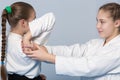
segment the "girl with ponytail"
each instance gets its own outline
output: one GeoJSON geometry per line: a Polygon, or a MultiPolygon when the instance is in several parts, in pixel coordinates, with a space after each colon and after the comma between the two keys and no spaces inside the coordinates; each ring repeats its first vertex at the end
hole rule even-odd
{"type": "MultiPolygon", "coordinates": [[[[2,44],[1,49],[1,76],[2,80],[7,80],[7,75],[5,66],[8,65],[4,63],[8,60],[6,59],[5,61],[5,57],[7,54],[5,53],[8,53],[6,47],[8,47],[10,46],[5,44],[7,44],[6,29],[6,24],[7,20],[10,25],[11,27],[11,32],[13,32],[21,35],[22,37],[27,31],[28,30],[30,29],[26,26],[29,26],[24,24],[26,23],[27,25],[27,22],[33,20],[35,17],[35,12],[32,6],[26,3],[22,2],[17,2],[13,4],[10,6],[8,6],[3,10],[1,18],[2,18],[1,27],[2,25],[2,35],[1,46],[2,44]],[[30,20],[30,16],[32,15],[32,17],[30,20]],[[19,29],[19,31],[15,31],[18,29],[19,29]],[[23,23],[23,24],[21,23],[22,21],[23,23]]],[[[9,42],[8,43],[9,45],[9,42]]],[[[8,70],[9,72],[9,69],[8,70]]]]}
{"type": "MultiPolygon", "coordinates": [[[[51,32],[54,21],[54,17],[53,14],[49,13],[40,18],[36,19],[35,20],[36,14],[34,9],[30,4],[23,2],[16,2],[11,5],[12,6],[7,6],[3,11],[1,18],[2,18],[1,27],[2,25],[2,39],[0,43],[1,43],[0,48],[1,46],[1,76],[2,80],[7,80],[7,76],[8,76],[8,80],[43,80],[40,75],[40,62],[39,62],[36,60],[31,59],[28,57],[23,53],[21,43],[24,38],[26,38],[25,35],[26,34],[30,32],[29,30],[29,26],[35,28],[33,27],[37,27],[41,28],[41,32],[38,34],[40,34],[39,38],[36,38],[41,40],[42,41],[38,43],[44,44],[44,40],[46,40],[46,39],[50,33],[51,32]],[[11,28],[9,33],[7,37],[6,36],[6,22],[7,20],[11,28]],[[6,72],[7,69],[7,74],[6,72]],[[6,66],[6,70],[5,68],[6,66]]],[[[35,37],[33,40],[35,41],[35,37]]],[[[28,42],[29,44],[29,39],[28,42]]],[[[26,40],[27,42],[27,39],[26,40]]]]}

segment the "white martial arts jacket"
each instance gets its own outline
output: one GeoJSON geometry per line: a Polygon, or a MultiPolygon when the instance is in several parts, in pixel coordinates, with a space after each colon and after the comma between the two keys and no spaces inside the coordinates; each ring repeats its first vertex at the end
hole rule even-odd
{"type": "MultiPolygon", "coordinates": [[[[40,70],[41,66],[39,61],[35,60],[32,59],[28,57],[23,53],[21,44],[22,38],[22,36],[18,34],[10,32],[8,36],[7,50],[6,54],[7,52],[6,58],[7,56],[6,61],[6,65],[7,71],[10,75],[11,74],[15,73],[20,75],[24,75],[29,78],[33,78],[39,75],[40,74],[40,70]]],[[[54,13],[48,13],[44,15],[40,18],[36,19],[29,23],[30,31],[31,29],[37,31],[38,28],[39,32],[40,33],[32,32],[32,35],[34,36],[34,40],[32,40],[41,45],[43,45],[48,38],[49,35],[53,28],[53,26],[55,22],[55,18],[53,14],[54,13]],[[36,38],[35,37],[37,36],[36,35],[40,37],[36,38]],[[37,42],[38,41],[40,42],[37,42]]],[[[1,44],[1,40],[0,43],[1,44]]],[[[0,46],[1,48],[1,45],[0,46]]],[[[0,50],[1,52],[1,49],[0,50]]]]}
{"type": "MultiPolygon", "coordinates": [[[[95,39],[91,40],[84,44],[80,45],[81,44],[76,44],[69,46],[46,46],[48,50],[49,53],[56,55],[55,66],[56,70],[56,74],[68,75],[73,76],[80,76],[80,80],[120,80],[120,35],[118,35],[110,41],[105,45],[103,47],[104,41],[104,39],[95,39]]],[[[32,29],[31,28],[31,32],[38,32],[32,29]]]]}
{"type": "Polygon", "coordinates": [[[56,55],[55,65],[56,69],[56,73],[59,74],[74,76],[79,76],[82,78],[79,80],[120,80],[120,35],[119,35],[113,39],[105,45],[103,47],[104,41],[103,39],[94,39],[89,41],[85,44],[79,45],[81,44],[77,44],[69,46],[47,46],[49,53],[52,53],[56,55]]]}

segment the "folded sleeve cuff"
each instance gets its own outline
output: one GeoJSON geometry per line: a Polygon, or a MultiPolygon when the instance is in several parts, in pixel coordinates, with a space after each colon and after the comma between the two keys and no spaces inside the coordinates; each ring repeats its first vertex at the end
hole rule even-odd
{"type": "Polygon", "coordinates": [[[56,74],[65,74],[66,72],[65,73],[66,69],[64,65],[66,64],[64,64],[65,58],[61,56],[56,56],[55,65],[56,74]]]}

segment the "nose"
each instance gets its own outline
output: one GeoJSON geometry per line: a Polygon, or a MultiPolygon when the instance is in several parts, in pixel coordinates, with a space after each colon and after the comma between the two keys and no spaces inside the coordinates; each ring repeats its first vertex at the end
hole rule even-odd
{"type": "Polygon", "coordinates": [[[98,30],[100,27],[101,26],[99,22],[97,22],[96,27],[98,30]]]}

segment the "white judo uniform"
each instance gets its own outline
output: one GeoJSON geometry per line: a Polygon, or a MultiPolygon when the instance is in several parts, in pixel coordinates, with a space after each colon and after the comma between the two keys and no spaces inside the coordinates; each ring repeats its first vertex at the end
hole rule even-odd
{"type": "MultiPolygon", "coordinates": [[[[56,55],[55,65],[56,73],[57,74],[67,75],[72,76],[80,76],[80,80],[120,80],[120,35],[118,35],[105,45],[103,46],[105,40],[103,39],[95,39],[91,40],[84,44],[76,44],[69,46],[61,45],[63,46],[46,46],[48,50],[49,53],[56,55]]],[[[31,28],[31,32],[36,32],[36,33],[38,32],[32,29],[31,28]]]]}
{"type": "MultiPolygon", "coordinates": [[[[23,53],[21,44],[22,38],[22,36],[18,34],[10,32],[8,36],[7,50],[6,54],[7,52],[6,58],[7,56],[6,61],[6,65],[7,71],[9,74],[13,74],[13,73],[21,75],[24,75],[29,78],[33,78],[39,75],[41,70],[40,71],[41,67],[40,61],[34,60],[28,57],[23,53]]],[[[53,26],[55,22],[55,18],[53,14],[54,13],[48,13],[44,15],[40,18],[36,19],[29,23],[29,27],[34,30],[35,29],[39,29],[39,33],[34,32],[31,34],[35,36],[34,37],[33,41],[41,45],[44,45],[49,36],[49,35],[51,32],[53,28],[53,26]],[[36,35],[40,37],[36,38],[35,37],[37,36],[36,35]],[[37,42],[38,41],[40,42],[37,42]]],[[[0,46],[1,48],[1,44],[0,46]]]]}
{"type": "Polygon", "coordinates": [[[70,46],[54,46],[52,47],[48,46],[47,48],[50,53],[54,53],[56,56],[57,54],[55,63],[56,71],[57,74],[61,74],[73,76],[80,76],[81,78],[81,80],[120,80],[120,35],[119,35],[113,39],[108,43],[104,46],[103,47],[104,41],[103,39],[96,39],[88,41],[87,43],[82,45],[78,44],[77,44],[70,46]]]}

